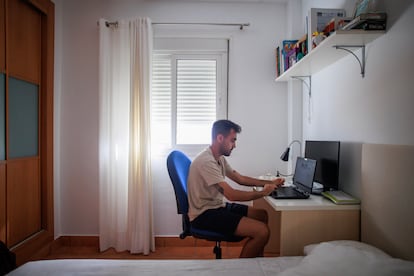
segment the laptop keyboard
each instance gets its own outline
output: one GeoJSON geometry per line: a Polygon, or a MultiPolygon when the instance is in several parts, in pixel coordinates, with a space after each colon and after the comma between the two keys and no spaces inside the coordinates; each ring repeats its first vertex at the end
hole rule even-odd
{"type": "Polygon", "coordinates": [[[292,187],[279,187],[276,192],[277,194],[282,195],[295,195],[296,193],[295,194],[296,189],[292,187]]]}
{"type": "Polygon", "coordinates": [[[303,195],[304,197],[308,197],[309,195],[310,194],[296,187],[280,187],[276,189],[278,190],[273,191],[271,195],[272,197],[277,198],[278,196],[281,197],[293,197],[298,195],[303,195]]]}

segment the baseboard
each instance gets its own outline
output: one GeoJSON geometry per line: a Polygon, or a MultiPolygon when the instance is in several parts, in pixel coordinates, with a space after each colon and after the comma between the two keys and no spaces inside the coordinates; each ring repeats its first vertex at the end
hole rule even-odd
{"type": "Polygon", "coordinates": [[[50,245],[53,241],[53,236],[47,231],[41,231],[34,235],[12,249],[12,250],[16,255],[16,261],[17,265],[21,265],[31,260],[41,257],[47,256],[50,251],[50,245]]]}
{"type": "Polygon", "coordinates": [[[66,247],[81,247],[79,246],[86,247],[94,247],[98,248],[99,246],[99,237],[97,236],[61,236],[54,240],[54,241],[52,245],[52,250],[53,248],[66,247]]]}

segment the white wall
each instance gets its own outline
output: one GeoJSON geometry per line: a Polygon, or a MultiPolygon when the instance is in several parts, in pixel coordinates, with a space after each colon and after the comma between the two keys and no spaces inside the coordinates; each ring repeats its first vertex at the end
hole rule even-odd
{"type": "MultiPolygon", "coordinates": [[[[148,16],[155,22],[249,22],[251,26],[242,31],[235,28],[228,28],[224,31],[231,39],[229,74],[229,118],[242,125],[243,130],[238,139],[238,146],[230,159],[234,168],[245,174],[258,175],[278,169],[284,170],[286,166],[278,158],[287,144],[287,135],[286,105],[287,99],[286,84],[275,84],[275,48],[285,36],[285,5],[267,3],[260,1],[256,4],[240,3],[183,3],[168,1],[109,0],[105,1],[95,0],[55,0],[58,20],[62,24],[57,24],[56,63],[56,87],[56,126],[58,130],[55,136],[56,153],[55,170],[55,208],[56,236],[65,235],[98,235],[98,57],[98,33],[97,20],[102,17],[111,20],[148,16]]],[[[165,157],[154,161],[154,214],[156,235],[178,235],[181,230],[181,219],[176,213],[175,199],[165,166],[165,157]]]]}
{"type": "MultiPolygon", "coordinates": [[[[242,31],[232,29],[219,32],[231,36],[229,90],[229,118],[241,124],[243,128],[238,140],[238,146],[230,160],[234,168],[243,173],[254,175],[288,169],[278,158],[292,137],[302,132],[303,139],[342,140],[340,186],[356,195],[359,194],[360,143],[414,144],[413,117],[414,92],[411,87],[413,54],[411,30],[414,25],[414,7],[410,0],[398,0],[386,5],[389,18],[389,28],[386,34],[367,46],[366,77],[361,79],[357,62],[352,56],[348,56],[318,73],[312,76],[312,121],[307,123],[307,94],[303,93],[303,109],[294,114],[287,106],[294,109],[298,104],[290,101],[302,101],[302,97],[288,98],[288,84],[274,82],[275,66],[273,48],[290,35],[297,33],[297,29],[286,23],[286,17],[296,14],[282,4],[270,4],[258,0],[256,4],[202,3],[182,3],[169,1],[99,0],[56,0],[56,20],[55,121],[55,225],[56,235],[97,235],[98,231],[98,37],[97,20],[101,17],[111,20],[141,16],[149,16],[153,21],[178,22],[250,22],[251,26],[242,31]],[[303,116],[303,131],[296,131],[301,121],[287,117],[303,116]]],[[[154,161],[154,214],[156,235],[177,235],[181,229],[180,218],[176,213],[174,196],[165,167],[165,158],[160,158],[154,161]]],[[[302,14],[305,15],[310,7],[329,8],[343,7],[348,11],[352,11],[354,0],[316,1],[301,2],[302,14]]],[[[297,1],[289,7],[299,7],[297,1]]]]}
{"type": "MultiPolygon", "coordinates": [[[[340,186],[345,190],[359,197],[361,143],[401,144],[414,145],[414,126],[413,122],[414,114],[414,95],[412,86],[414,53],[412,49],[414,38],[411,34],[414,23],[414,6],[412,1],[385,1],[385,8],[388,14],[388,29],[386,34],[366,46],[366,69],[365,78],[361,77],[358,61],[350,55],[312,76],[312,111],[311,123],[307,121],[306,115],[308,110],[308,97],[304,96],[303,113],[303,132],[304,140],[338,140],[342,141],[341,160],[341,175],[340,186]]],[[[302,7],[305,13],[310,6],[322,8],[326,7],[312,3],[324,1],[304,1],[307,5],[302,7]]],[[[344,3],[342,7],[349,10],[349,3],[344,3]]]]}

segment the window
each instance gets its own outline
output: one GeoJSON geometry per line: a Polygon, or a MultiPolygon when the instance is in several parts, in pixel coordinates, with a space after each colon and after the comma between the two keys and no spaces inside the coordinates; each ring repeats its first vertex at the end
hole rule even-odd
{"type": "Polygon", "coordinates": [[[203,51],[195,49],[175,50],[155,50],[153,58],[152,94],[151,102],[152,118],[151,126],[153,149],[168,149],[174,147],[186,147],[198,145],[204,146],[211,143],[211,127],[213,122],[219,118],[226,118],[227,108],[227,50],[212,50],[206,51],[204,46],[203,51]]]}

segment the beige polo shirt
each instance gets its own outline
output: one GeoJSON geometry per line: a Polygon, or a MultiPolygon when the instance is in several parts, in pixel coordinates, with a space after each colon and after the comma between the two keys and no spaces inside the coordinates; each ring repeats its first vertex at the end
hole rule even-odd
{"type": "Polygon", "coordinates": [[[188,214],[191,221],[206,210],[218,208],[224,206],[225,204],[223,200],[224,196],[218,191],[218,183],[225,181],[226,174],[233,170],[226,160],[224,156],[221,156],[218,162],[214,157],[209,146],[208,148],[203,151],[192,161],[187,182],[187,186],[189,206],[189,212],[188,214]]]}

